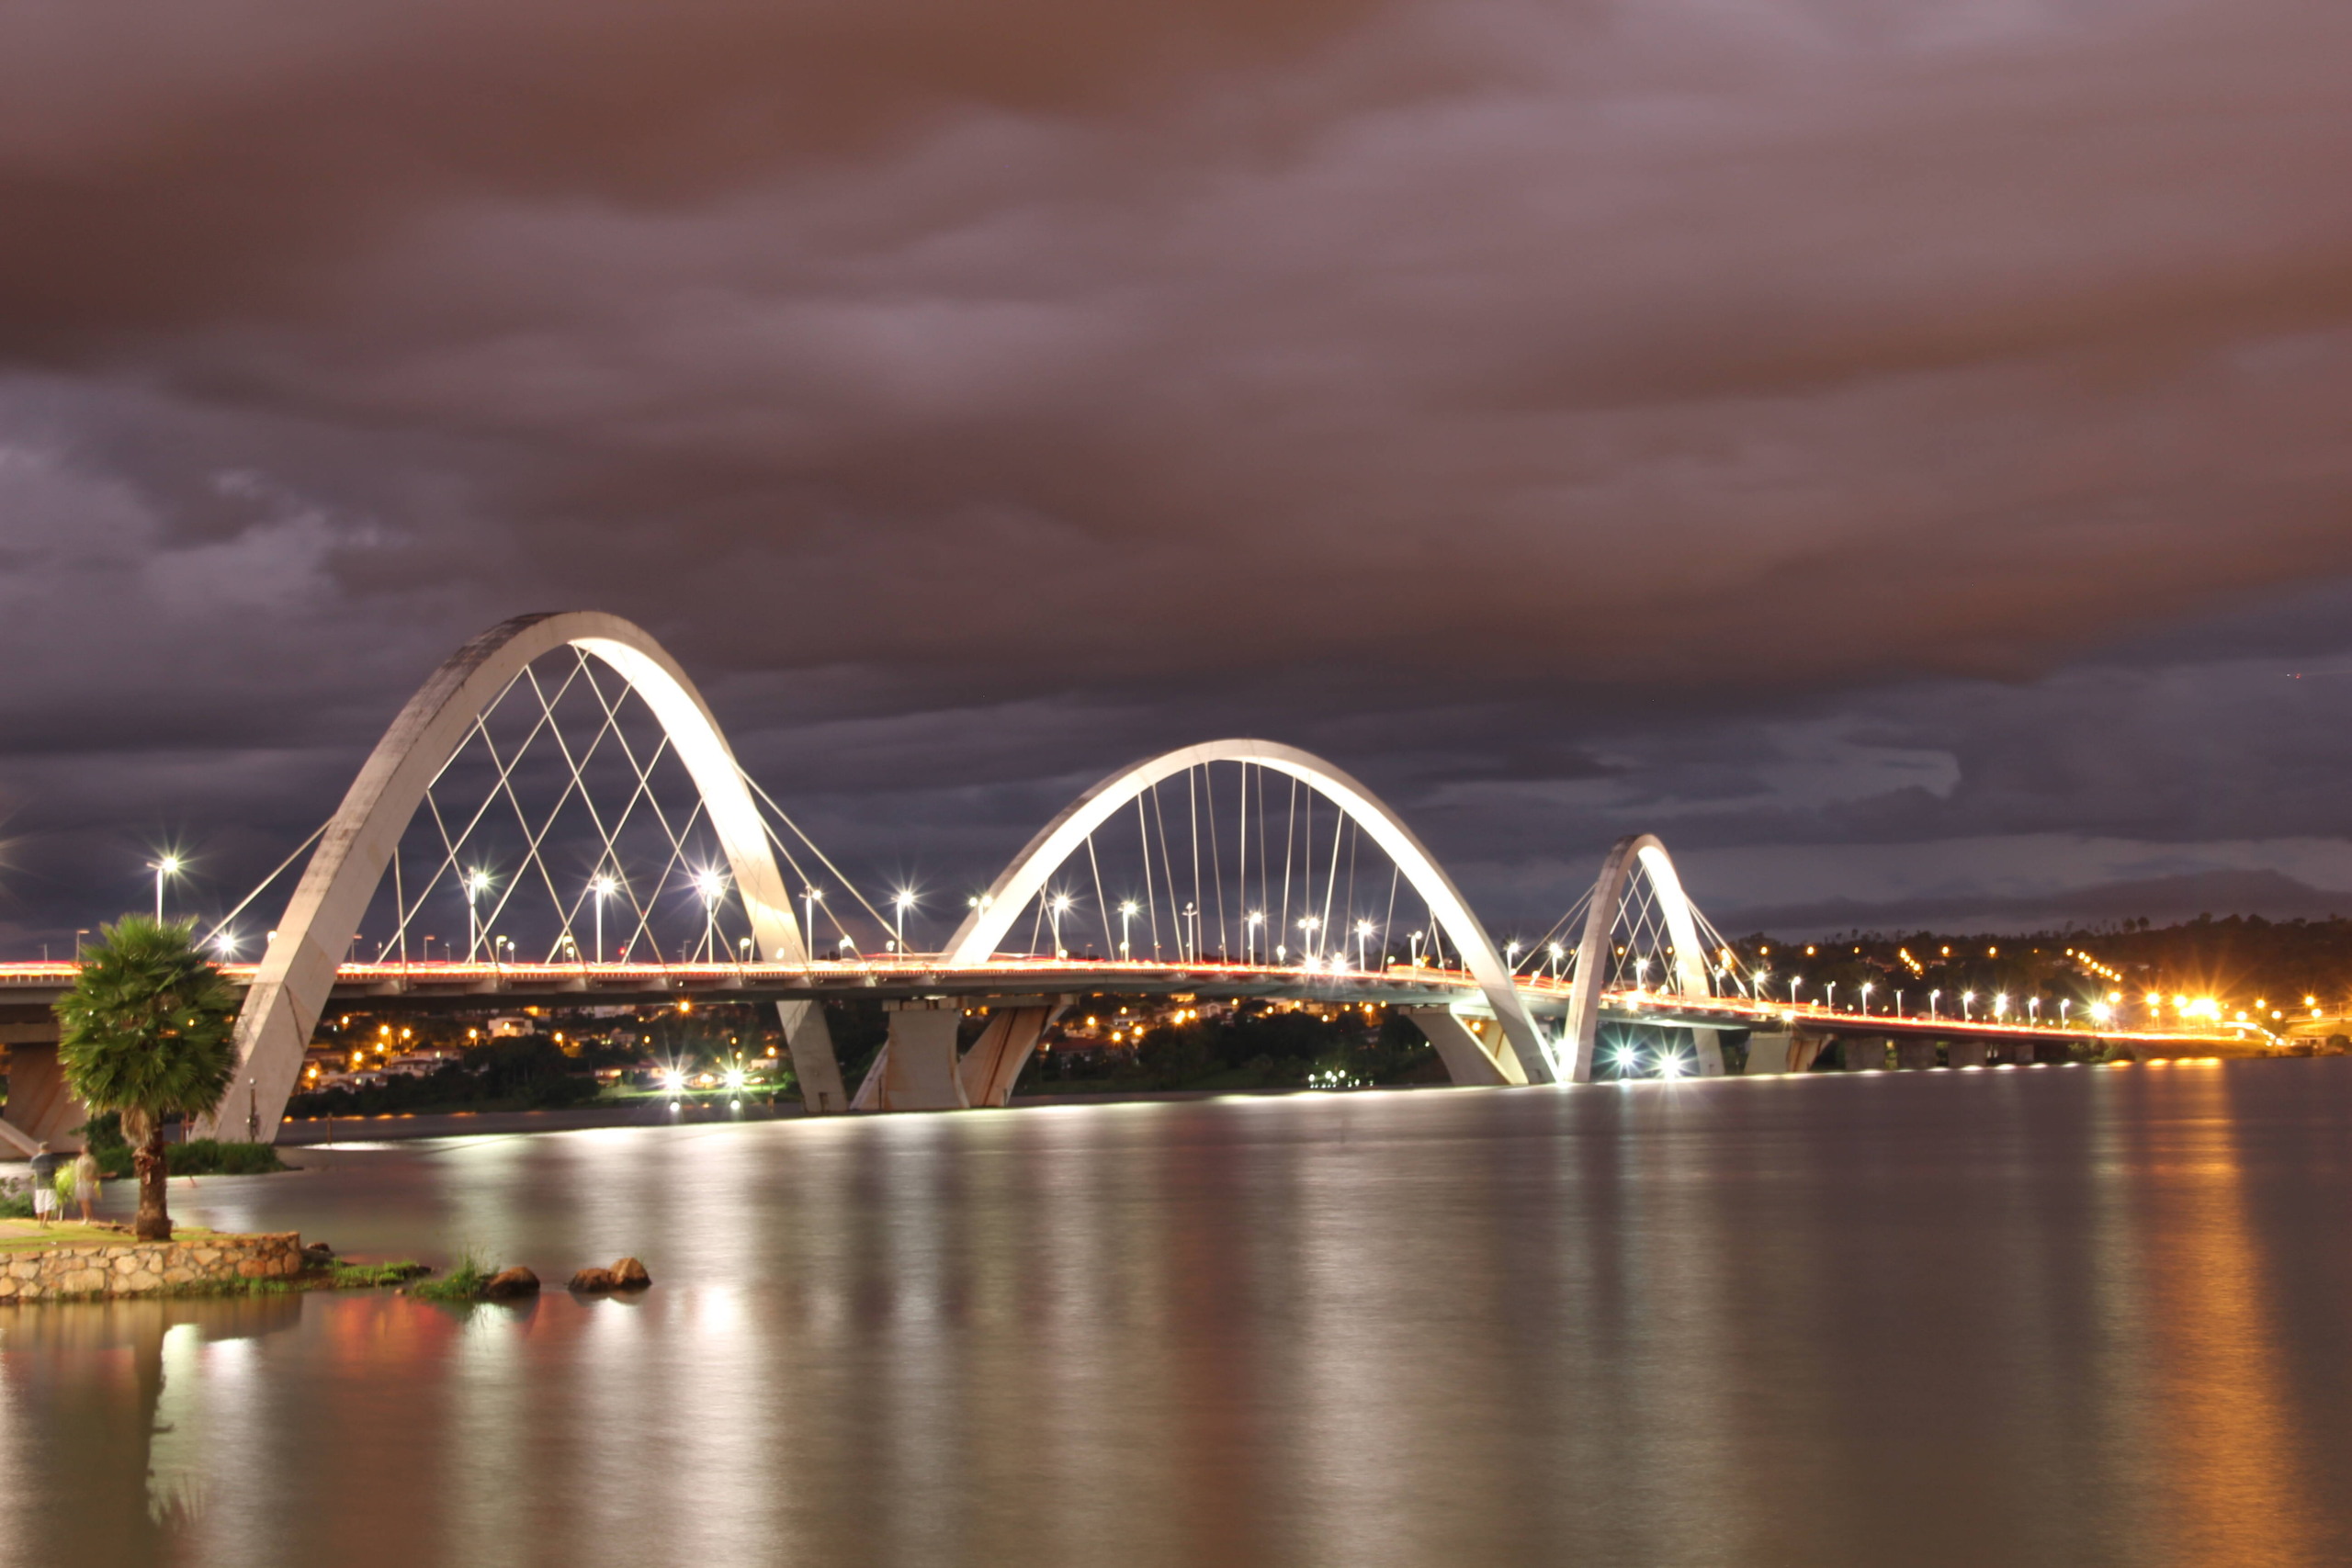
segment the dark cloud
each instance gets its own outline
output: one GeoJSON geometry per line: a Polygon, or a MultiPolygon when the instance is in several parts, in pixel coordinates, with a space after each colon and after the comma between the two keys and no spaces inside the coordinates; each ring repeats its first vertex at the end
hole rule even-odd
{"type": "Polygon", "coordinates": [[[1125,757],[1214,732],[1263,731],[1326,749],[1404,800],[1490,897],[1540,910],[1628,823],[1677,836],[1733,908],[1824,900],[2003,897],[2004,849],[1939,870],[1938,845],[2037,845],[2052,885],[2260,868],[2341,835],[2339,750],[2284,668],[2350,642],[2329,587],[2352,570],[2352,208],[2341,199],[2352,12],[2311,0],[2033,0],[1961,13],[1913,0],[1689,4],[776,4],[395,6],[202,0],[154,17],[107,5],[18,6],[0,31],[0,642],[18,676],[0,696],[21,898],[62,910],[170,826],[243,842],[222,876],[321,816],[375,729],[443,649],[505,613],[581,603],[645,620],[702,675],[760,773],[860,852],[976,873],[1069,791],[1125,757]]]}

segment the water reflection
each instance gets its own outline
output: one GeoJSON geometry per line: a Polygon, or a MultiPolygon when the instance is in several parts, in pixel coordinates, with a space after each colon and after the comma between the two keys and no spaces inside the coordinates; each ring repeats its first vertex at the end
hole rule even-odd
{"type": "Polygon", "coordinates": [[[2352,1376],[2333,1353],[2352,1277],[2334,1241],[2352,1180],[2352,1062],[2201,1070],[1983,1074],[1645,1086],[1569,1094],[1410,1094],[599,1133],[338,1152],[297,1177],[209,1179],[174,1199],[191,1219],[321,1233],[348,1248],[442,1258],[463,1243],[553,1280],[635,1252],[658,1280],[646,1297],[449,1310],[395,1294],[11,1309],[0,1314],[0,1519],[12,1560],[243,1564],[514,1561],[1021,1564],[2331,1562],[2352,1549],[2329,1455],[2352,1437],[2352,1376]]]}

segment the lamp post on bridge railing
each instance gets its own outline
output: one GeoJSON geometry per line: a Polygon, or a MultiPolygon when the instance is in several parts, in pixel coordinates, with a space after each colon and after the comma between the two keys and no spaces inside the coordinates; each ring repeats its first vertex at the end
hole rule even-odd
{"type": "Polygon", "coordinates": [[[594,900],[594,963],[601,964],[604,961],[605,931],[604,926],[605,902],[616,888],[616,879],[608,874],[600,874],[592,879],[591,888],[594,900]]]}
{"type": "Polygon", "coordinates": [[[1061,939],[1061,919],[1073,903],[1067,892],[1053,896],[1048,907],[1055,956],[1057,960],[1067,958],[1068,954],[1061,939]]]}
{"type": "Polygon", "coordinates": [[[1245,915],[1245,962],[1253,965],[1257,963],[1258,933],[1264,921],[1265,917],[1262,910],[1251,910],[1245,915]]]}
{"type": "Polygon", "coordinates": [[[476,962],[481,940],[481,926],[479,909],[479,897],[491,885],[491,879],[486,872],[475,867],[467,874],[464,884],[469,906],[469,946],[467,963],[476,962]]]}
{"type": "MultiPolygon", "coordinates": [[[[1367,919],[1358,919],[1354,928],[1359,952],[1359,973],[1368,972],[1368,961],[1367,951],[1368,940],[1374,929],[1373,924],[1367,919]]],[[[1515,942],[1511,946],[1516,949],[1515,942]]]]}
{"type": "MultiPolygon", "coordinates": [[[[1130,959],[1132,953],[1130,938],[1132,919],[1139,912],[1139,906],[1132,899],[1124,901],[1117,907],[1121,920],[1120,954],[1123,961],[1130,959]]],[[[1253,922],[1262,917],[1252,915],[1253,922]]]]}
{"type": "Polygon", "coordinates": [[[904,931],[906,911],[917,902],[911,891],[901,889],[895,896],[893,901],[894,921],[894,932],[896,950],[903,959],[906,950],[904,931]]]}
{"type": "Polygon", "coordinates": [[[706,963],[718,964],[716,942],[716,912],[723,889],[723,880],[715,870],[705,868],[695,875],[694,884],[701,897],[706,916],[706,939],[703,948],[706,963]]]}
{"type": "Polygon", "coordinates": [[[823,890],[812,885],[805,885],[803,893],[804,908],[804,944],[808,961],[814,963],[816,955],[816,933],[814,915],[815,907],[824,898],[823,890]]]}

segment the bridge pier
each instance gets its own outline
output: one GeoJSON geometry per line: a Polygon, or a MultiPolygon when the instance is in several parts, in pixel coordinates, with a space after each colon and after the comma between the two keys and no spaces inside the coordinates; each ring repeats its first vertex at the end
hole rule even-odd
{"type": "Polygon", "coordinates": [[[961,1008],[950,1002],[931,1000],[887,1003],[890,1036],[868,1072],[851,1106],[857,1111],[928,1111],[967,1109],[970,1105],[958,1067],[956,1043],[963,1014],[961,1008]]]}
{"type": "Polygon", "coordinates": [[[1725,1066],[1721,1046],[1721,1032],[1709,1028],[1694,1027],[1689,1030],[1695,1046],[1696,1076],[1702,1077],[1718,1077],[1725,1076],[1725,1066]]]}
{"type": "Polygon", "coordinates": [[[2006,1059],[2014,1065],[2030,1066],[2038,1062],[2038,1043],[2029,1039],[2024,1039],[2005,1043],[2003,1048],[2006,1059]]]}
{"type": "Polygon", "coordinates": [[[1937,1043],[1931,1039],[1905,1037],[1895,1043],[1896,1064],[1899,1069],[1908,1071],[1931,1069],[1937,1066],[1937,1043]]]}
{"type": "Polygon", "coordinates": [[[1982,1067],[1987,1065],[1988,1051],[1985,1043],[1981,1040],[1953,1040],[1946,1043],[1947,1064],[1953,1068],[1982,1067]]]}
{"type": "Polygon", "coordinates": [[[1846,1036],[1839,1042],[1842,1064],[1846,1071],[1884,1070],[1888,1064],[1889,1041],[1883,1036],[1846,1036]]]}
{"type": "MultiPolygon", "coordinates": [[[[1398,1010],[1412,1021],[1435,1047],[1454,1085],[1498,1086],[1526,1082],[1524,1075],[1514,1078],[1498,1060],[1482,1036],[1448,1008],[1408,1007],[1398,1010]]],[[[1481,1020],[1485,1029],[1493,1032],[1495,1046],[1509,1050],[1497,1023],[1481,1020]]]]}
{"type": "Polygon", "coordinates": [[[58,1061],[58,1044],[53,1025],[46,1041],[17,1039],[8,1043],[6,1120],[0,1122],[0,1144],[12,1156],[36,1153],[40,1143],[46,1142],[53,1152],[73,1153],[80,1151],[84,1142],[74,1132],[89,1119],[89,1109],[74,1100],[66,1086],[58,1061]]]}
{"type": "Polygon", "coordinates": [[[1783,1074],[1799,1069],[1792,1066],[1795,1042],[1792,1034],[1787,1032],[1751,1032],[1748,1038],[1745,1074],[1750,1076],[1783,1074]]]}
{"type": "Polygon", "coordinates": [[[1072,998],[1061,998],[1042,1005],[999,1006],[991,1011],[987,1024],[970,1048],[965,1052],[957,1071],[967,1103],[976,1107],[1003,1107],[1043,1033],[1069,1004],[1072,998]]]}

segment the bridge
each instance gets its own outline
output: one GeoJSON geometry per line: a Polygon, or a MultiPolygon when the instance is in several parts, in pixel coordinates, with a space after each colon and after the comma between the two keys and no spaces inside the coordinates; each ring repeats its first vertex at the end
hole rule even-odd
{"type": "MultiPolygon", "coordinates": [[[[244,997],[235,1033],[240,1069],[217,1122],[229,1134],[273,1138],[322,1014],[339,1005],[464,1008],[659,1003],[694,997],[774,1005],[808,1111],[946,1110],[1004,1105],[1043,1032],[1085,994],[1263,998],[1396,1007],[1422,1029],[1456,1085],[1536,1086],[1589,1082],[1608,1023],[1681,1032],[1692,1074],[1721,1075],[1726,1039],[1742,1041],[1748,1072],[1798,1070],[1832,1046],[1858,1064],[1979,1066],[2034,1063],[2041,1047],[2096,1043],[2171,1056],[2236,1046],[2236,1034],[2121,1032],[2109,1016],[2024,1021],[1804,1000],[1742,960],[1688,897],[1664,843],[1648,834],[1619,840],[1589,891],[1536,942],[1498,944],[1408,826],[1364,786],[1320,757],[1269,741],[1232,739],[1175,750],[1112,773],[1047,823],[932,951],[908,941],[912,890],[868,898],[741,766],[706,701],[673,659],[643,629],[609,614],[576,612],[517,617],[475,637],[436,671],[392,722],[332,818],[205,933],[244,997]],[[883,1003],[889,1040],[854,1091],[844,1084],[821,1004],[847,998],[883,1003]],[[304,867],[251,962],[241,926],[298,861],[304,867]],[[977,1040],[961,1040],[967,1006],[989,1010],[977,1040]]],[[[10,1099],[0,1141],[62,1144],[85,1117],[57,1081],[50,1005],[74,980],[74,964],[0,964],[0,1042],[10,1045],[10,1099]]]]}

